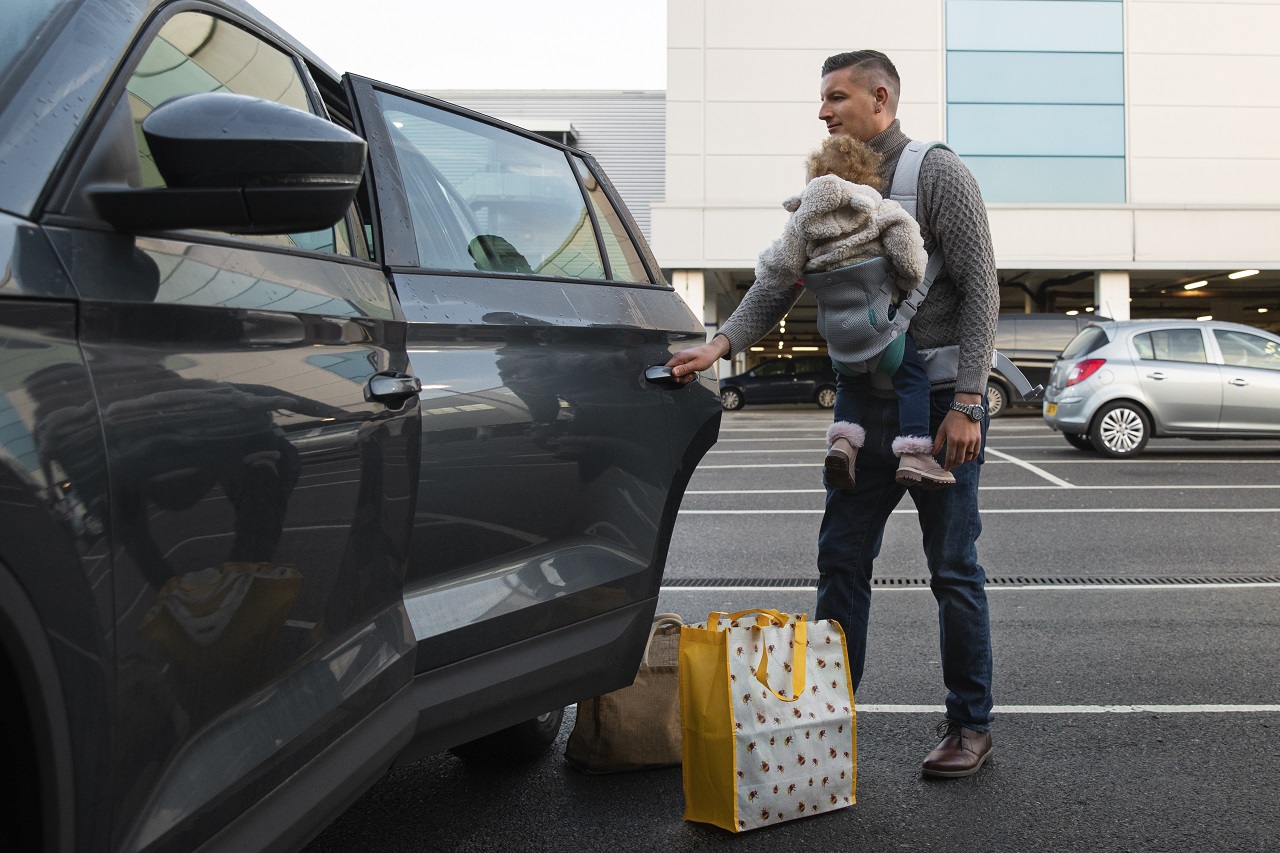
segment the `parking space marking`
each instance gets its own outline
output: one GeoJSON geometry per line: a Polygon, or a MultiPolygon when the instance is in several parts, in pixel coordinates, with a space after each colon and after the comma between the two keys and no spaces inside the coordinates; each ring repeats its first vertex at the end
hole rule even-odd
{"type": "MultiPolygon", "coordinates": [[[[1136,582],[1129,583],[1085,584],[1076,583],[1016,585],[1012,584],[989,585],[985,587],[987,592],[1074,591],[1082,590],[1132,592],[1136,591],[1213,590],[1240,589],[1280,589],[1280,583],[1268,581],[1229,583],[1163,584],[1136,582]]],[[[816,593],[817,585],[799,586],[763,586],[661,586],[660,591],[664,593],[686,592],[715,593],[725,592],[746,593],[772,592],[777,593],[805,592],[816,593]]],[[[873,587],[873,594],[904,592],[932,592],[927,585],[913,586],[895,586],[873,587]]]]}
{"type": "MultiPolygon", "coordinates": [[[[1041,715],[1066,714],[1207,714],[1230,713],[1280,713],[1280,704],[1199,704],[1177,705],[1127,705],[998,705],[993,708],[992,714],[1018,714],[1041,715]]],[[[859,713],[936,714],[946,714],[945,706],[927,705],[860,704],[854,708],[859,713]]]]}
{"type": "MultiPolygon", "coordinates": [[[[1271,490],[1280,489],[1280,484],[1256,484],[1232,485],[1217,484],[1158,485],[1073,485],[1074,490],[1087,491],[1114,491],[1125,490],[1134,491],[1221,490],[1271,490]]],[[[810,489],[735,489],[713,490],[686,490],[685,495],[743,495],[766,494],[827,494],[824,488],[810,489]]],[[[1061,487],[1050,485],[1031,485],[1029,486],[980,486],[980,492],[997,491],[1023,491],[1028,490],[1059,491],[1061,487]]]]}
{"type": "Polygon", "coordinates": [[[995,449],[987,445],[985,452],[1025,469],[1062,488],[1074,488],[1074,484],[1057,477],[1032,464],[995,449]]]}
{"type": "MultiPolygon", "coordinates": [[[[1280,507],[1269,508],[1195,507],[1171,508],[1135,508],[1131,507],[1113,508],[1084,507],[1078,508],[1025,508],[981,508],[982,515],[1001,514],[1058,514],[1109,513],[1202,514],[1280,513],[1280,507]]],[[[680,510],[680,515],[726,515],[733,514],[748,515],[771,514],[823,514],[825,509],[756,509],[680,510]]],[[[916,509],[900,509],[892,511],[891,515],[916,515],[916,509]]]]}

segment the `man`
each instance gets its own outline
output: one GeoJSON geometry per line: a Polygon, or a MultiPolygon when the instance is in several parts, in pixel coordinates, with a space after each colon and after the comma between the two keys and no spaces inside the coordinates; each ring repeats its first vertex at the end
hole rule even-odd
{"type": "MultiPolygon", "coordinates": [[[[933,592],[938,603],[943,679],[949,692],[938,746],[924,759],[923,774],[944,779],[973,775],[991,754],[992,658],[984,571],[977,561],[976,541],[981,529],[977,493],[987,419],[983,406],[999,306],[999,294],[988,220],[976,181],[956,155],[942,148],[926,153],[918,176],[918,218],[927,251],[942,250],[945,265],[911,324],[911,335],[919,349],[958,345],[960,362],[953,387],[935,386],[930,405],[935,454],[945,451],[944,467],[955,475],[956,485],[938,491],[909,490],[918,512],[933,592]]],[[[864,420],[866,440],[856,459],[856,477],[853,489],[829,489],[819,537],[817,618],[835,618],[846,631],[851,672],[856,691],[863,671],[871,594],[872,563],[880,548],[885,524],[906,489],[894,480],[898,462],[890,447],[897,428],[897,405],[890,395],[873,399],[864,420]]],[[[888,187],[907,141],[896,118],[901,83],[893,63],[881,52],[866,50],[833,55],[822,66],[820,119],[831,134],[853,136],[883,154],[882,183],[888,187]]],[[[802,288],[779,294],[753,286],[728,321],[708,344],[677,353],[669,363],[688,382],[719,359],[732,357],[763,337],[793,306],[802,288]]],[[[838,390],[834,419],[842,421],[842,390],[838,390]]]]}

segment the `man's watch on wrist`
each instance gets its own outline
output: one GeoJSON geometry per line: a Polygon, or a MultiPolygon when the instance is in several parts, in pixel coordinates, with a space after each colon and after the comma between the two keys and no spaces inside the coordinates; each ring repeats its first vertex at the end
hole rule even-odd
{"type": "Polygon", "coordinates": [[[968,417],[975,422],[981,422],[985,413],[982,404],[978,403],[972,404],[967,404],[954,401],[950,405],[950,409],[960,412],[968,417]]]}

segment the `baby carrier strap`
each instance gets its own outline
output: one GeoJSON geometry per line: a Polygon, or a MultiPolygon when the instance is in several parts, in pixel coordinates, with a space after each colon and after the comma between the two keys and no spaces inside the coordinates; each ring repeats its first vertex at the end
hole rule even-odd
{"type": "MultiPolygon", "coordinates": [[[[900,155],[889,192],[889,198],[900,204],[907,213],[918,222],[918,182],[920,170],[926,154],[935,147],[950,150],[944,143],[937,141],[926,142],[910,140],[900,155]]],[[[898,308],[898,313],[904,322],[909,322],[920,306],[943,267],[942,249],[938,246],[929,256],[922,282],[919,286],[904,298],[898,308]]]]}

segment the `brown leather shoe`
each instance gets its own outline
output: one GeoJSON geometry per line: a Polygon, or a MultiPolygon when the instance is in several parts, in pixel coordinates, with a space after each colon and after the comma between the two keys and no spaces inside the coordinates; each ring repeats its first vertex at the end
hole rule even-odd
{"type": "Polygon", "coordinates": [[[992,753],[992,739],[989,732],[977,732],[952,720],[945,720],[938,726],[938,734],[942,739],[938,746],[927,756],[922,766],[924,776],[943,778],[954,778],[970,776],[979,770],[992,753]]]}

